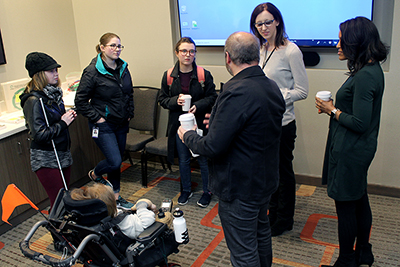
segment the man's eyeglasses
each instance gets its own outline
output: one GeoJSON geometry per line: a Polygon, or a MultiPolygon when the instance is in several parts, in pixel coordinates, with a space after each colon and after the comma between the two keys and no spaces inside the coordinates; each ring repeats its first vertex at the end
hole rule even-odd
{"type": "Polygon", "coordinates": [[[267,20],[263,22],[258,22],[254,24],[256,26],[254,27],[261,28],[264,24],[266,27],[270,27],[274,21],[274,19],[270,20],[267,20]]]}
{"type": "Polygon", "coordinates": [[[182,49],[184,50],[179,50],[179,52],[183,55],[187,55],[188,52],[190,56],[191,56],[195,55],[197,51],[192,49],[190,50],[182,49]]]}
{"type": "Polygon", "coordinates": [[[112,50],[116,50],[117,48],[121,50],[125,49],[124,48],[124,46],[120,44],[119,45],[115,44],[109,44],[111,45],[106,45],[104,46],[109,46],[112,50]]]}

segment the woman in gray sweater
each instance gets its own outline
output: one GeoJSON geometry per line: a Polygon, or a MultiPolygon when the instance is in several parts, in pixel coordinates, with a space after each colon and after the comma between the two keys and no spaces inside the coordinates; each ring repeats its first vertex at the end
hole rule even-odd
{"type": "Polygon", "coordinates": [[[282,122],[282,133],[280,141],[279,169],[280,177],[278,190],[272,195],[269,208],[269,217],[272,236],[277,236],[288,230],[292,230],[294,221],[295,202],[296,192],[296,182],[292,162],[294,157],[293,152],[295,147],[296,127],[294,108],[294,102],[304,99],[308,96],[309,85],[302,54],[297,45],[289,41],[286,34],[283,18],[279,10],[272,3],[264,3],[257,6],[252,13],[250,25],[252,31],[260,42],[260,65],[267,77],[275,81],[280,89],[286,104],[286,108],[282,122]]]}

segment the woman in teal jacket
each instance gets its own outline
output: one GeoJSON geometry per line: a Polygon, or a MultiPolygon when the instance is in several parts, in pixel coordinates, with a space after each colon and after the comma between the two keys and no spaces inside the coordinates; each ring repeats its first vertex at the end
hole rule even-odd
{"type": "Polygon", "coordinates": [[[356,17],[340,24],[339,41],[337,45],[339,60],[347,60],[349,71],[349,77],[337,92],[335,106],[332,101],[324,101],[316,97],[316,106],[320,113],[325,113],[331,116],[323,169],[322,183],[327,185],[328,196],[334,199],[338,218],[339,245],[340,249],[339,256],[334,266],[358,266],[365,264],[371,266],[374,260],[369,239],[372,222],[372,215],[367,193],[367,172],[376,152],[381,110],[382,99],[384,88],[384,75],[379,62],[386,60],[387,50],[381,41],[376,27],[371,21],[363,17],[356,17]],[[356,251],[352,250],[356,240],[356,251]]]}
{"type": "Polygon", "coordinates": [[[98,54],[84,70],[75,97],[75,104],[77,112],[88,118],[89,129],[92,135],[93,139],[104,155],[105,159],[99,162],[93,170],[89,171],[89,178],[96,182],[98,182],[112,186],[114,191],[118,207],[124,209],[129,209],[134,205],[120,196],[120,168],[122,161],[122,156],[125,149],[127,134],[129,130],[129,121],[134,115],[133,92],[133,86],[131,76],[126,62],[119,57],[123,49],[120,38],[115,33],[105,33],[100,39],[99,44],[95,47],[98,54]],[[102,176],[107,173],[107,181],[102,176]]]}

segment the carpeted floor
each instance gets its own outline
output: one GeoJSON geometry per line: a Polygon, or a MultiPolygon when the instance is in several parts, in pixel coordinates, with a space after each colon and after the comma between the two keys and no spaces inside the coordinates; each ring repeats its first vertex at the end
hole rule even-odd
{"type": "MultiPolygon", "coordinates": [[[[297,185],[297,193],[295,222],[294,229],[281,236],[272,238],[273,246],[274,266],[294,266],[299,267],[318,266],[322,264],[332,264],[338,256],[337,235],[337,224],[333,200],[327,197],[325,188],[302,185],[297,185]]],[[[217,198],[213,197],[210,205],[206,208],[199,208],[196,203],[201,195],[201,180],[199,170],[193,169],[192,176],[194,194],[187,205],[180,207],[187,221],[190,238],[190,243],[179,247],[180,253],[169,256],[169,262],[178,263],[182,266],[231,266],[229,253],[225,241],[217,212],[218,206],[217,198]]],[[[376,195],[369,195],[373,214],[373,225],[371,235],[371,241],[375,258],[374,267],[381,266],[400,266],[400,198],[395,198],[376,195]]],[[[156,205],[160,205],[163,198],[172,198],[176,207],[180,188],[178,167],[173,166],[172,172],[163,170],[160,164],[150,162],[148,170],[149,178],[149,185],[146,189],[141,186],[141,175],[140,164],[136,163],[134,166],[124,163],[122,177],[121,195],[133,203],[142,196],[151,199],[156,205]]],[[[24,257],[20,251],[18,245],[35,223],[43,219],[39,214],[34,216],[0,236],[0,266],[45,266],[44,264],[35,262],[24,257]]],[[[45,230],[39,230],[32,241],[31,248],[51,254],[56,252],[52,250],[51,237],[45,230]]]]}

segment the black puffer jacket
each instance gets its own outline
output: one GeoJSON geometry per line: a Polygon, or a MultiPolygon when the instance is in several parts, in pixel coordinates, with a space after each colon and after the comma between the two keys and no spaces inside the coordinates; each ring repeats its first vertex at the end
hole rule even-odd
{"type": "Polygon", "coordinates": [[[41,91],[35,91],[31,93],[25,93],[20,96],[21,102],[26,122],[26,125],[29,130],[29,134],[31,139],[31,148],[36,149],[52,151],[53,147],[51,141],[53,138],[57,151],[68,151],[70,148],[70,137],[67,124],[60,119],[65,112],[64,104],[59,105],[47,97],[45,93],[41,91]],[[43,103],[46,111],[46,115],[49,123],[49,127],[47,127],[45,118],[44,116],[39,98],[43,98],[43,103]]]}
{"type": "Polygon", "coordinates": [[[126,62],[120,59],[116,60],[117,66],[116,70],[119,70],[120,79],[116,79],[104,66],[103,62],[99,53],[84,70],[76,93],[75,100],[76,111],[89,119],[93,123],[97,122],[101,117],[107,121],[116,124],[121,124],[128,121],[129,118],[133,118],[134,114],[133,95],[133,86],[131,76],[126,62]]]}

